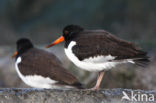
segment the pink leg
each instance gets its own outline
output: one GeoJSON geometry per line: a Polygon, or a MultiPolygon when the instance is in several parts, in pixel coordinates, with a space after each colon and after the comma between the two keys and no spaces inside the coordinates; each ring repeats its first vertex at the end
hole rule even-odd
{"type": "Polygon", "coordinates": [[[99,76],[98,74],[96,85],[92,88],[90,89],[93,90],[98,90],[100,87],[100,85],[104,75],[104,71],[99,72],[99,76]]]}

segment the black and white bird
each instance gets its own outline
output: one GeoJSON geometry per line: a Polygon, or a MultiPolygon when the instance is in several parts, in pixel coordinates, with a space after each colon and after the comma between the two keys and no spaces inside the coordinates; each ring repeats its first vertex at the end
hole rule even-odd
{"type": "Polygon", "coordinates": [[[40,49],[35,48],[31,42],[31,41],[26,38],[22,38],[17,41],[17,52],[12,56],[15,57],[16,57],[15,67],[17,72],[19,76],[23,81],[26,84],[32,87],[39,88],[79,88],[79,89],[83,87],[76,77],[66,70],[61,64],[61,63],[57,57],[51,53],[48,52],[40,49]]]}
{"type": "Polygon", "coordinates": [[[149,62],[149,57],[148,57],[146,52],[143,51],[133,44],[133,43],[122,40],[116,37],[110,33],[104,30],[87,30],[77,25],[67,25],[63,30],[63,36],[62,36],[51,44],[46,47],[48,48],[57,44],[65,40],[65,46],[64,44],[65,53],[70,60],[77,66],[85,70],[93,72],[99,72],[99,73],[95,87],[91,89],[94,90],[99,89],[101,81],[104,75],[104,71],[112,68],[119,64],[128,63],[130,63],[140,65],[147,65],[145,64],[149,62]]]}

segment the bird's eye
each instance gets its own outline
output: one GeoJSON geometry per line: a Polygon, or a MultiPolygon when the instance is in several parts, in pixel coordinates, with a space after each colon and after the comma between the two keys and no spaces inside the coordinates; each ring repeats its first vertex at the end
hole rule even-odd
{"type": "Polygon", "coordinates": [[[64,31],[65,36],[66,35],[69,34],[69,31],[65,30],[67,31],[64,31]]]}

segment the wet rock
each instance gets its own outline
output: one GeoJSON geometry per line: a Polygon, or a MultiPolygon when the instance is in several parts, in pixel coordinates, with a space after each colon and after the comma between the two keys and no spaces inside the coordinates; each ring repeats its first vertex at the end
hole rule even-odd
{"type": "Polygon", "coordinates": [[[30,88],[24,89],[17,89],[11,88],[13,89],[0,89],[0,103],[129,103],[134,102],[132,103],[137,103],[139,99],[137,98],[141,97],[140,98],[141,103],[147,103],[151,101],[149,100],[153,100],[155,103],[156,97],[156,92],[155,90],[151,91],[138,90],[124,89],[119,89],[121,88],[115,89],[102,89],[97,91],[83,90],[69,90],[51,89],[34,89],[30,88]],[[122,99],[123,95],[124,96],[126,95],[128,96],[130,100],[122,99]],[[147,99],[145,96],[143,99],[143,101],[141,101],[142,99],[142,95],[147,95],[147,99]],[[131,95],[132,97],[132,91],[135,96],[132,100],[131,95]],[[137,101],[136,102],[134,98],[136,98],[137,101]],[[122,93],[124,92],[125,94],[122,93]],[[150,96],[152,95],[153,97],[150,96]]]}

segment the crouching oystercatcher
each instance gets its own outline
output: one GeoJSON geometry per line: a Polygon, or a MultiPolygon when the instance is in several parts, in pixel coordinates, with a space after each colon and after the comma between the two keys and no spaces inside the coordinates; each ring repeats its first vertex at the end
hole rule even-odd
{"type": "Polygon", "coordinates": [[[19,76],[23,81],[23,82],[32,87],[39,88],[77,88],[81,89],[82,87],[81,83],[78,81],[76,77],[66,70],[61,64],[61,63],[57,57],[51,53],[48,52],[34,47],[30,40],[26,38],[22,38],[17,41],[17,52],[12,56],[16,58],[15,60],[16,60],[15,64],[16,70],[19,76]]]}
{"type": "Polygon", "coordinates": [[[91,89],[94,90],[99,89],[100,85],[101,82],[104,75],[104,71],[112,68],[119,64],[128,63],[136,64],[141,66],[145,65],[149,62],[149,58],[147,55],[147,53],[138,48],[135,44],[120,39],[116,37],[110,33],[104,30],[87,30],[77,25],[67,25],[63,30],[63,36],[62,36],[51,44],[46,47],[48,48],[57,44],[65,40],[65,46],[64,44],[65,53],[70,60],[77,66],[85,70],[93,72],[99,72],[99,73],[95,87],[91,89]]]}

